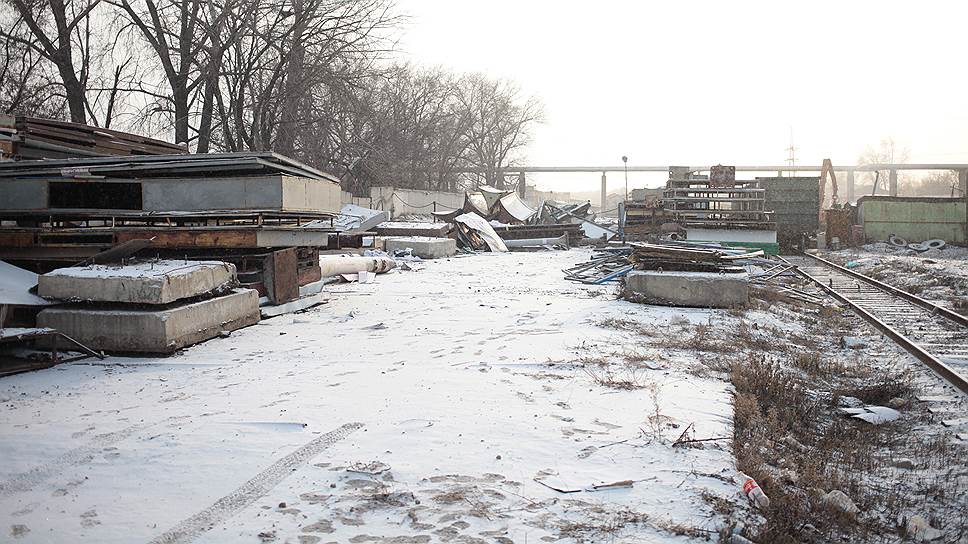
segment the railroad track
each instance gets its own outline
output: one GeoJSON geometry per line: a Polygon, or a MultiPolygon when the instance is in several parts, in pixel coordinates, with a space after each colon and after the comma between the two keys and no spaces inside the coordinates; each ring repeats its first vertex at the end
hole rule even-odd
{"type": "Polygon", "coordinates": [[[796,265],[799,273],[816,283],[832,296],[850,307],[859,315],[876,327],[961,392],[968,395],[968,318],[916,296],[864,275],[813,255],[784,258],[791,264],[796,265]]]}

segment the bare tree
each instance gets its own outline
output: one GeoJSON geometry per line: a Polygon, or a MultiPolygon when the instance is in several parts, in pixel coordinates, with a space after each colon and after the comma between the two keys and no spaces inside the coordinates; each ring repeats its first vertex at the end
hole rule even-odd
{"type": "Polygon", "coordinates": [[[189,123],[191,108],[196,97],[198,87],[203,84],[197,60],[204,52],[208,44],[209,34],[201,30],[200,17],[203,7],[203,0],[164,0],[163,4],[152,0],[108,0],[111,4],[123,10],[134,27],[153,51],[170,91],[159,110],[170,114],[174,131],[174,142],[191,142],[189,123]]]}
{"type": "Polygon", "coordinates": [[[60,76],[72,122],[87,123],[87,112],[86,95],[90,64],[93,35],[90,16],[101,0],[3,0],[14,9],[22,22],[30,31],[31,36],[28,40],[20,33],[11,31],[5,27],[0,27],[0,37],[6,40],[17,42],[31,49],[54,66],[60,76]]]}
{"type": "Polygon", "coordinates": [[[465,136],[467,143],[467,162],[472,166],[482,169],[484,182],[504,188],[504,170],[514,158],[514,154],[530,142],[530,129],[543,118],[542,106],[535,97],[525,98],[514,84],[504,80],[491,80],[480,74],[472,74],[460,79],[458,98],[462,114],[468,118],[465,136]]]}
{"type": "MultiPolygon", "coordinates": [[[[867,146],[858,159],[858,165],[887,164],[902,164],[909,161],[909,150],[905,147],[899,146],[893,138],[889,137],[881,140],[877,147],[867,146]]],[[[888,181],[886,176],[887,172],[883,171],[877,176],[872,172],[866,173],[858,185],[858,189],[862,192],[874,190],[874,182],[876,178],[879,186],[875,189],[882,190],[886,188],[888,181]]],[[[907,181],[910,177],[903,173],[899,173],[898,178],[899,185],[903,179],[907,181]]]]}
{"type": "Polygon", "coordinates": [[[13,17],[9,20],[0,19],[0,26],[6,27],[6,34],[19,34],[22,39],[18,40],[5,39],[0,45],[0,113],[60,118],[64,115],[66,108],[61,85],[50,71],[51,65],[32,48],[23,43],[32,36],[20,17],[13,17]]]}
{"type": "Polygon", "coordinates": [[[909,181],[907,193],[917,196],[961,196],[959,189],[959,179],[956,171],[948,170],[941,171],[933,171],[914,180],[909,181]]]}
{"type": "Polygon", "coordinates": [[[454,172],[464,157],[467,142],[463,137],[466,126],[461,122],[467,117],[460,114],[456,98],[457,90],[455,77],[442,69],[417,69],[407,65],[399,65],[387,74],[374,78],[369,87],[373,90],[360,100],[362,107],[360,114],[367,120],[357,136],[367,145],[367,158],[359,175],[363,175],[372,183],[431,189],[454,189],[458,180],[454,172]]]}
{"type": "Polygon", "coordinates": [[[354,103],[354,94],[361,91],[372,74],[379,71],[374,64],[393,47],[386,36],[397,24],[388,0],[300,0],[292,5],[279,0],[254,0],[247,10],[239,38],[225,50],[222,74],[222,92],[215,95],[215,110],[221,126],[219,145],[227,149],[274,150],[317,165],[344,162],[341,149],[350,138],[338,128],[352,125],[339,119],[359,110],[354,103]]]}

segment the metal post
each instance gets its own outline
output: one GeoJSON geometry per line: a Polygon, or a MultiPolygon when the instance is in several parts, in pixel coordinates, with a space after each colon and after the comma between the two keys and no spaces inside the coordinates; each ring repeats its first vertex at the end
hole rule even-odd
{"type": "Polygon", "coordinates": [[[889,171],[889,191],[891,196],[898,196],[898,179],[897,170],[893,169],[889,171]]]}
{"type": "Polygon", "coordinates": [[[600,213],[604,213],[606,210],[607,202],[606,179],[606,173],[603,171],[601,175],[601,206],[600,213]]]}
{"type": "Polygon", "coordinates": [[[622,242],[624,243],[626,239],[625,226],[625,206],[626,202],[622,200],[618,205],[619,233],[620,231],[622,242]]]}
{"type": "Polygon", "coordinates": [[[960,170],[958,173],[959,187],[961,190],[961,195],[964,200],[965,206],[964,240],[968,243],[968,170],[960,170]]]}
{"type": "Polygon", "coordinates": [[[518,188],[521,199],[526,199],[526,183],[525,172],[521,171],[518,175],[518,188]]]}
{"type": "Polygon", "coordinates": [[[847,173],[847,179],[846,181],[847,185],[846,189],[847,193],[846,202],[854,202],[855,198],[855,185],[854,170],[850,169],[847,173]]]}

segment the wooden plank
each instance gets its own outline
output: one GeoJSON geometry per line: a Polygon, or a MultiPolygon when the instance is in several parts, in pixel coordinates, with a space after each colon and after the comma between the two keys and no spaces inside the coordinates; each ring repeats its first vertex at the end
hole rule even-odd
{"type": "Polygon", "coordinates": [[[264,280],[269,300],[274,304],[283,304],[297,299],[299,295],[299,288],[297,268],[298,261],[295,247],[272,252],[264,263],[264,280]]]}
{"type": "MultiPolygon", "coordinates": [[[[257,233],[255,229],[208,230],[198,229],[199,230],[176,231],[151,231],[151,235],[155,238],[151,247],[158,248],[253,248],[257,247],[257,233]]],[[[119,230],[115,232],[116,243],[122,243],[145,237],[145,231],[131,230],[119,230]]]]}
{"type": "Polygon", "coordinates": [[[317,255],[315,264],[307,267],[300,267],[298,270],[298,285],[303,286],[318,281],[322,278],[321,273],[321,269],[319,265],[319,260],[317,255]]]}
{"type": "Polygon", "coordinates": [[[34,237],[33,233],[25,232],[0,232],[0,247],[15,248],[19,248],[32,247],[34,244],[34,237]]]}

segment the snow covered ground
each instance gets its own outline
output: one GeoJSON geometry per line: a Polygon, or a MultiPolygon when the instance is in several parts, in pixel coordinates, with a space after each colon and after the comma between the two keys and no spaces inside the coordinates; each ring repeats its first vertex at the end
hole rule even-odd
{"type": "Polygon", "coordinates": [[[588,257],[585,249],[560,252],[485,254],[427,262],[421,271],[381,274],[375,283],[330,286],[330,303],[303,314],[278,317],[166,358],[111,358],[62,366],[0,380],[0,538],[26,542],[544,542],[676,542],[719,529],[724,520],[713,512],[711,497],[737,498],[734,462],[726,440],[705,442],[699,447],[671,447],[682,433],[697,438],[730,437],[732,406],[727,382],[697,373],[690,363],[638,344],[641,337],[601,323],[635,321],[661,331],[686,322],[712,325],[733,319],[727,311],[651,307],[615,300],[613,287],[586,287],[564,281],[560,270],[588,257]],[[606,380],[589,360],[627,356],[606,380]],[[615,489],[593,490],[592,485],[629,481],[615,489]]]}

